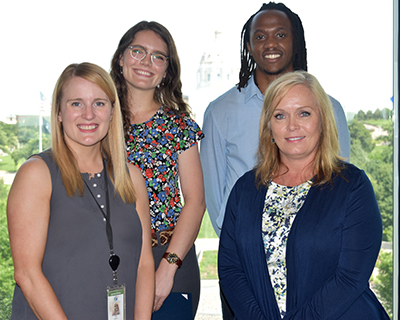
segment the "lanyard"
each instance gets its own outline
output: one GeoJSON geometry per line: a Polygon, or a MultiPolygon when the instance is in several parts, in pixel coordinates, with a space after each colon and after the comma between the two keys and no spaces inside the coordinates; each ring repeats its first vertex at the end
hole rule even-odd
{"type": "Polygon", "coordinates": [[[101,212],[106,221],[106,232],[110,250],[110,255],[109,262],[110,266],[113,271],[113,280],[116,285],[118,281],[117,276],[117,271],[120,261],[119,256],[114,253],[113,244],[113,236],[112,229],[110,221],[111,214],[110,210],[109,193],[108,189],[107,172],[107,168],[103,157],[103,172],[105,188],[106,198],[106,214],[103,210],[97,201],[96,198],[89,187],[87,183],[83,177],[82,178],[88,190],[101,212]]]}

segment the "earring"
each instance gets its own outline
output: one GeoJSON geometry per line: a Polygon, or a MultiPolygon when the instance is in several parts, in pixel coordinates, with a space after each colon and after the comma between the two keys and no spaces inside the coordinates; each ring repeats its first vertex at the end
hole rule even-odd
{"type": "Polygon", "coordinates": [[[123,74],[123,68],[124,67],[120,66],[120,73],[123,74]]]}
{"type": "Polygon", "coordinates": [[[273,142],[271,143],[275,143],[275,139],[273,137],[271,141],[273,142]]]}

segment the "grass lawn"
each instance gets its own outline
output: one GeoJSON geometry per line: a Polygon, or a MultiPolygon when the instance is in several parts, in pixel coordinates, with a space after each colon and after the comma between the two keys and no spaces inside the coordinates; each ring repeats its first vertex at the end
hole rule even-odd
{"type": "Polygon", "coordinates": [[[14,162],[10,155],[6,155],[8,156],[0,156],[0,170],[11,172],[15,172],[16,171],[16,167],[14,162]]]}
{"type": "MultiPolygon", "coordinates": [[[[205,280],[214,279],[218,279],[217,264],[217,257],[218,251],[214,250],[212,251],[204,251],[203,254],[202,259],[200,263],[200,273],[201,279],[205,280]]],[[[203,219],[199,233],[198,238],[218,238],[213,228],[207,210],[204,215],[203,219]]]]}
{"type": "Polygon", "coordinates": [[[213,251],[205,251],[204,250],[202,259],[200,263],[200,275],[202,280],[218,279],[217,262],[217,256],[218,252],[215,250],[213,251]]]}

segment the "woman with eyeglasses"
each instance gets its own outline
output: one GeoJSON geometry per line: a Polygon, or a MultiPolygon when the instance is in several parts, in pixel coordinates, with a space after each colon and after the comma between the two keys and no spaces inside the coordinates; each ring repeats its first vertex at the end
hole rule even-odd
{"type": "Polygon", "coordinates": [[[197,144],[204,136],[196,122],[190,118],[190,110],[182,95],[180,75],[180,64],[174,41],[168,30],[159,23],[142,21],[127,31],[120,41],[111,63],[111,75],[116,85],[121,103],[124,124],[128,161],[140,168],[146,183],[149,198],[152,235],[152,242],[156,271],[156,285],[154,311],[158,311],[171,292],[191,293],[193,319],[196,313],[200,291],[200,277],[194,243],[197,236],[205,209],[205,204],[201,166],[197,144]],[[184,203],[181,198],[181,191],[184,203]]]}

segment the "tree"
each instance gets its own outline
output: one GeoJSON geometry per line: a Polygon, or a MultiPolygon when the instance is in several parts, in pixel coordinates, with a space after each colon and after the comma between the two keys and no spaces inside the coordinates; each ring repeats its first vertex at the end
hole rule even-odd
{"type": "Polygon", "coordinates": [[[384,108],[381,113],[382,115],[382,119],[386,120],[391,119],[392,119],[392,110],[388,109],[389,108],[384,108]]]}
{"type": "Polygon", "coordinates": [[[7,124],[3,122],[0,122],[0,150],[5,151],[3,152],[9,153],[9,151],[14,149],[17,147],[18,143],[16,136],[17,136],[17,128],[15,124],[11,125],[12,124],[7,124]]]}
{"type": "Polygon", "coordinates": [[[362,149],[361,141],[355,139],[351,141],[351,155],[350,160],[351,158],[351,163],[360,168],[365,168],[368,162],[370,161],[368,157],[368,153],[362,149]]]}
{"type": "Polygon", "coordinates": [[[366,116],[364,111],[363,110],[359,110],[357,114],[357,120],[361,121],[364,120],[365,120],[366,116]]]}
{"type": "Polygon", "coordinates": [[[19,141],[22,146],[24,145],[33,139],[38,139],[39,137],[39,131],[38,126],[22,126],[18,125],[18,127],[17,136],[19,141]]]}
{"type": "MultiPolygon", "coordinates": [[[[392,170],[393,156],[393,149],[392,145],[393,137],[393,127],[392,120],[382,124],[382,128],[389,132],[389,137],[385,138],[387,144],[379,146],[371,146],[375,143],[370,133],[360,122],[354,120],[349,126],[351,137],[351,162],[366,172],[370,179],[374,189],[379,208],[381,213],[383,226],[383,241],[392,241],[393,231],[392,223],[393,219],[393,189],[392,180],[393,174],[392,170]]],[[[392,252],[381,251],[376,266],[378,270],[378,274],[374,279],[373,283],[374,289],[387,312],[392,316],[392,306],[393,301],[392,292],[393,270],[392,263],[392,252]]],[[[389,114],[387,110],[383,110],[382,114],[384,117],[389,114]]]]}
{"type": "Polygon", "coordinates": [[[370,178],[373,185],[376,197],[382,217],[383,227],[383,241],[392,241],[393,207],[393,159],[393,150],[392,145],[388,145],[378,146],[369,155],[370,162],[364,167],[370,178]]]}
{"type": "Polygon", "coordinates": [[[393,136],[393,130],[392,121],[388,121],[381,126],[390,133],[386,145],[375,146],[375,142],[372,138],[371,133],[365,128],[363,124],[354,119],[349,126],[351,137],[351,162],[361,169],[365,170],[370,179],[374,189],[379,208],[381,213],[383,225],[383,241],[392,241],[393,205],[393,187],[392,183],[393,171],[392,167],[393,159],[393,148],[391,143],[393,136]]]}
{"type": "Polygon", "coordinates": [[[8,153],[7,142],[7,137],[4,131],[2,130],[0,130],[0,150],[1,150],[6,153],[8,153]]]}
{"type": "Polygon", "coordinates": [[[13,295],[14,285],[15,283],[13,277],[13,263],[10,250],[8,235],[6,216],[6,205],[7,197],[9,189],[4,183],[2,179],[0,179],[0,284],[1,282],[0,291],[0,319],[10,319],[11,315],[11,304],[13,295]]]}
{"type": "MultiPolygon", "coordinates": [[[[388,135],[382,137],[382,141],[386,142],[386,144],[392,145],[393,137],[393,130],[394,130],[392,121],[388,122],[389,123],[384,123],[382,126],[383,129],[388,132],[388,135]]],[[[391,160],[386,160],[386,162],[393,162],[393,148],[390,148],[390,152],[387,154],[387,158],[391,160]]]]}
{"type": "MultiPolygon", "coordinates": [[[[14,161],[16,168],[21,161],[25,161],[28,157],[39,152],[39,140],[38,133],[33,131],[31,127],[23,127],[21,140],[24,141],[20,148],[16,149],[12,152],[11,151],[11,156],[14,161]],[[28,138],[29,134],[33,134],[29,140],[28,138]]],[[[42,134],[42,145],[44,150],[51,147],[51,136],[48,134],[42,134]]]]}
{"type": "Polygon", "coordinates": [[[33,139],[24,144],[23,146],[15,150],[11,153],[11,156],[14,161],[16,167],[17,169],[18,164],[20,161],[24,161],[31,155],[39,152],[39,140],[37,139],[33,139]]]}
{"type": "Polygon", "coordinates": [[[392,176],[392,166],[382,161],[370,161],[367,166],[366,170],[369,174],[371,182],[373,186],[380,211],[382,219],[383,229],[383,241],[392,241],[393,229],[393,201],[392,197],[393,193],[392,176]]]}
{"type": "Polygon", "coordinates": [[[373,119],[379,120],[380,118],[381,120],[381,112],[379,108],[377,109],[376,110],[373,115],[373,119]]]}
{"type": "Polygon", "coordinates": [[[351,143],[353,143],[356,141],[360,141],[363,150],[367,152],[367,153],[371,152],[374,148],[375,146],[375,142],[374,142],[370,133],[364,126],[362,123],[356,120],[353,120],[349,127],[351,139],[351,143]]]}
{"type": "Polygon", "coordinates": [[[376,265],[378,270],[378,274],[376,277],[376,283],[375,290],[378,294],[380,302],[382,303],[385,309],[392,318],[393,311],[393,260],[392,253],[385,251],[381,251],[376,265]]]}

